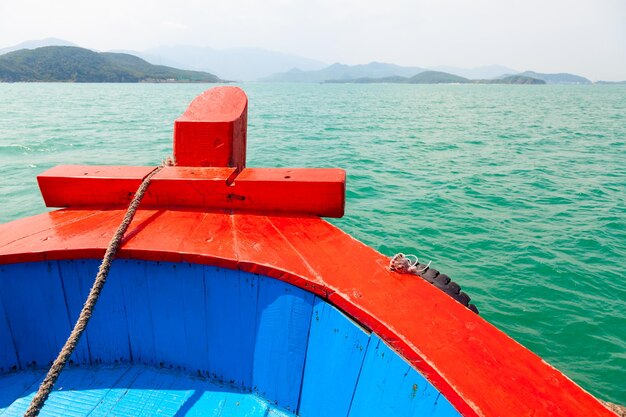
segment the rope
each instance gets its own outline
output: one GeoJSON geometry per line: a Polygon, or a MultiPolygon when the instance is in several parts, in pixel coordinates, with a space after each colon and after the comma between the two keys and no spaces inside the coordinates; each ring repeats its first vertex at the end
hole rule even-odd
{"type": "Polygon", "coordinates": [[[128,228],[149,185],[152,177],[163,168],[163,164],[149,173],[144,179],[134,196],[122,221],[109,244],[92,287],[71,333],[52,365],[23,417],[34,417],[38,416],[66,363],[72,354],[86,328],[107,278],[112,262],[116,255],[123,237],[128,228]]]}
{"type": "Polygon", "coordinates": [[[389,266],[390,270],[395,271],[401,273],[409,273],[418,275],[427,270],[430,266],[432,261],[429,261],[427,265],[422,264],[422,268],[416,268],[419,263],[417,256],[411,254],[407,255],[402,253],[398,253],[391,258],[389,266]]]}

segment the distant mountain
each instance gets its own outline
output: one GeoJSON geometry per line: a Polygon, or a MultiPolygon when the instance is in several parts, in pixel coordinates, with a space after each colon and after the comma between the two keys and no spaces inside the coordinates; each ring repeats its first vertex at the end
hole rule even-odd
{"type": "Polygon", "coordinates": [[[459,83],[468,83],[472,81],[469,79],[455,75],[443,72],[437,71],[424,71],[408,79],[408,83],[415,84],[426,84],[459,83]]]}
{"type": "Polygon", "coordinates": [[[303,70],[318,70],[328,65],[322,62],[292,54],[283,53],[256,48],[241,48],[218,50],[207,47],[203,47],[180,45],[182,46],[163,46],[145,51],[140,56],[153,64],[168,63],[176,63],[183,68],[206,71],[216,74],[225,79],[244,81],[251,81],[293,68],[299,68],[303,70]]]}
{"type": "Polygon", "coordinates": [[[353,79],[343,79],[329,80],[323,82],[325,83],[350,83],[359,84],[382,83],[408,83],[408,77],[396,76],[390,76],[388,77],[375,78],[369,77],[365,77],[353,79]]]}
{"type": "Polygon", "coordinates": [[[545,84],[547,83],[543,80],[522,75],[510,75],[505,77],[490,79],[474,80],[475,83],[486,84],[515,84],[538,85],[545,84]]]}
{"type": "Polygon", "coordinates": [[[352,80],[362,78],[377,78],[397,76],[409,77],[425,70],[417,67],[405,67],[393,64],[374,62],[371,63],[362,65],[348,65],[337,63],[331,65],[323,69],[315,71],[303,71],[299,69],[293,69],[287,72],[274,74],[268,77],[260,79],[260,81],[269,82],[323,82],[331,80],[352,80]]]}
{"type": "Polygon", "coordinates": [[[13,46],[2,48],[0,48],[0,55],[19,50],[24,49],[34,49],[42,47],[51,46],[78,46],[71,42],[64,40],[56,38],[46,38],[39,40],[29,40],[13,46]]]}
{"type": "Polygon", "coordinates": [[[486,79],[472,80],[452,74],[436,71],[425,71],[412,77],[408,77],[394,76],[378,78],[369,78],[369,77],[353,79],[333,80],[325,81],[328,83],[386,83],[409,84],[465,84],[469,83],[482,84],[545,84],[545,81],[525,76],[516,75],[495,79],[486,79]]]}
{"type": "Polygon", "coordinates": [[[471,79],[490,79],[502,76],[506,74],[517,74],[519,71],[500,65],[490,65],[486,66],[482,66],[469,69],[449,66],[441,66],[431,67],[428,69],[448,73],[471,79]]]}
{"type": "Polygon", "coordinates": [[[99,53],[83,48],[64,46],[49,46],[31,50],[25,49],[8,53],[0,56],[0,82],[37,82],[41,81],[64,82],[218,82],[222,80],[210,73],[181,70],[164,66],[155,66],[133,55],[114,53],[99,53]]]}
{"type": "Polygon", "coordinates": [[[600,81],[596,81],[595,84],[606,85],[621,85],[626,84],[626,80],[622,81],[606,81],[598,80],[600,81]]]}
{"type": "MultiPolygon", "coordinates": [[[[268,82],[338,82],[350,80],[358,83],[379,82],[405,82],[394,77],[409,78],[421,73],[428,72],[435,73],[416,78],[413,82],[424,82],[433,83],[437,81],[436,73],[447,74],[441,82],[456,82],[463,83],[468,81],[485,83],[493,79],[506,79],[513,75],[542,80],[549,84],[593,84],[588,78],[568,73],[551,74],[528,71],[520,73],[516,70],[499,65],[491,65],[472,68],[463,68],[447,66],[438,66],[425,69],[417,67],[407,67],[393,64],[376,62],[362,65],[346,65],[338,63],[328,66],[322,62],[292,54],[283,53],[256,48],[240,48],[219,50],[206,47],[181,45],[177,46],[163,46],[142,52],[123,50],[116,50],[111,52],[132,55],[156,66],[163,66],[214,74],[224,79],[245,81],[256,80],[268,82]],[[456,75],[459,79],[449,78],[456,75]]],[[[78,47],[71,42],[56,38],[47,38],[39,40],[30,40],[10,47],[0,48],[0,56],[20,50],[29,50],[52,46],[78,47]]],[[[526,83],[530,81],[522,78],[518,78],[499,83],[526,83]]],[[[623,82],[611,82],[599,81],[598,84],[619,84],[623,82]]]]}
{"type": "Polygon", "coordinates": [[[589,79],[576,75],[567,73],[555,73],[551,74],[543,73],[539,73],[532,71],[525,71],[516,75],[521,75],[543,80],[548,84],[593,84],[589,79]]]}

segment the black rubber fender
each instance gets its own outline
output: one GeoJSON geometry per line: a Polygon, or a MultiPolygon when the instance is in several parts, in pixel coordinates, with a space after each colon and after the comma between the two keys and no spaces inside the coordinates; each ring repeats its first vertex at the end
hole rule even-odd
{"type": "Polygon", "coordinates": [[[430,264],[417,263],[413,264],[410,260],[411,255],[407,256],[399,252],[391,259],[389,267],[392,271],[416,275],[430,283],[472,311],[478,314],[478,309],[474,304],[470,304],[471,299],[465,292],[461,291],[461,287],[456,282],[452,281],[448,275],[442,274],[434,268],[430,268],[430,264]]]}
{"type": "Polygon", "coordinates": [[[428,267],[426,264],[416,264],[418,275],[425,280],[434,285],[448,295],[477,314],[480,313],[475,305],[470,303],[471,299],[469,295],[462,291],[460,285],[453,281],[451,279],[448,275],[439,273],[436,269],[428,267]]]}

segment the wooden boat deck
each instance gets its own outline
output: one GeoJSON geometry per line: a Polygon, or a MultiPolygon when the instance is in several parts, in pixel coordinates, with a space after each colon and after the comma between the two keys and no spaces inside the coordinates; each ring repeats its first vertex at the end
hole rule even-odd
{"type": "MultiPolygon", "coordinates": [[[[271,416],[280,417],[294,415],[276,407],[255,394],[241,391],[236,388],[214,383],[206,379],[187,375],[179,371],[139,365],[124,364],[83,367],[68,367],[61,375],[58,383],[39,416],[172,416],[238,416],[259,417],[271,416]]],[[[4,417],[23,415],[45,374],[45,370],[27,370],[0,376],[0,415],[4,417]]]]}

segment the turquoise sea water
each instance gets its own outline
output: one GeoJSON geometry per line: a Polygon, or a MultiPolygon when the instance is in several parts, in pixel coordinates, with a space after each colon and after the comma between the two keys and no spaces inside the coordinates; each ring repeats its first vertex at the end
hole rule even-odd
{"type": "MultiPolygon", "coordinates": [[[[347,216],[332,222],[385,254],[414,253],[461,284],[480,309],[481,315],[560,369],[592,393],[612,402],[626,403],[626,86],[352,85],[243,84],[250,100],[248,166],[301,166],[342,167],[348,171],[347,216]]],[[[45,211],[34,176],[56,164],[156,164],[171,153],[172,121],[183,112],[189,102],[209,85],[108,84],[0,84],[0,223],[45,211]]]]}

